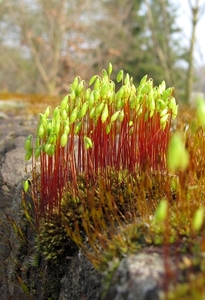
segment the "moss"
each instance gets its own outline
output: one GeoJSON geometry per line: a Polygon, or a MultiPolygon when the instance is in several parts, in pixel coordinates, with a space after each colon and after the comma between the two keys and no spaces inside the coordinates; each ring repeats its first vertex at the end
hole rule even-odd
{"type": "Polygon", "coordinates": [[[167,146],[172,133],[170,130],[171,118],[177,116],[177,107],[171,88],[164,92],[165,86],[164,81],[159,88],[153,88],[152,80],[147,81],[145,76],[136,90],[128,74],[119,91],[115,93],[114,85],[110,78],[110,73],[104,72],[102,78],[95,76],[91,79],[90,86],[95,82],[93,91],[85,88],[84,81],[77,77],[70,87],[70,94],[66,96],[55,110],[52,118],[48,118],[51,109],[47,108],[40,118],[36,148],[30,144],[26,148],[28,156],[33,158],[33,183],[31,187],[34,196],[35,212],[39,229],[38,250],[48,261],[58,262],[65,253],[73,253],[77,247],[81,248],[96,268],[102,272],[106,272],[106,285],[118,264],[123,257],[150,247],[160,250],[167,250],[166,255],[180,258],[176,263],[178,271],[175,284],[171,286],[166,297],[174,297],[175,289],[179,296],[192,293],[187,285],[192,280],[200,285],[200,275],[204,272],[199,265],[204,262],[201,253],[205,249],[203,237],[205,233],[204,210],[197,216],[196,211],[205,206],[205,137],[204,128],[195,119],[188,129],[186,121],[192,122],[190,114],[185,111],[176,125],[181,137],[175,143],[176,148],[172,155],[171,160],[181,151],[181,156],[186,155],[186,163],[181,164],[181,159],[172,165],[172,171],[167,165],[169,153],[167,146]],[[162,200],[165,204],[159,218],[156,213],[162,200]],[[40,159],[41,169],[40,177],[36,172],[36,164],[40,159]],[[151,92],[152,88],[155,94],[154,99],[151,92]],[[77,153],[75,146],[76,140],[78,145],[77,153]],[[185,263],[190,262],[192,269],[185,263]],[[188,270],[193,275],[190,279],[188,270]],[[39,188],[39,195],[35,190],[39,188]],[[159,98],[160,92],[163,99],[159,98]]]}

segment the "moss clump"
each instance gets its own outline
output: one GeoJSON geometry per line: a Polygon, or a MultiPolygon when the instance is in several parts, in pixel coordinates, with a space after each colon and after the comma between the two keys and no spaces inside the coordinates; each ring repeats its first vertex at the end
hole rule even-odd
{"type": "Polygon", "coordinates": [[[78,249],[76,244],[68,237],[65,227],[58,215],[53,214],[50,219],[43,223],[44,224],[40,228],[39,234],[37,236],[37,252],[41,254],[46,260],[50,260],[54,263],[59,261],[60,260],[64,257],[68,256],[72,256],[77,250],[78,249]]]}
{"type": "Polygon", "coordinates": [[[166,258],[178,256],[176,282],[169,287],[170,296],[173,288],[178,287],[188,295],[191,291],[185,286],[191,279],[186,275],[189,268],[186,264],[185,254],[189,254],[189,260],[193,268],[192,274],[196,274],[196,284],[204,270],[199,266],[203,259],[204,243],[200,243],[205,233],[204,217],[205,195],[205,138],[204,127],[196,121],[188,127],[182,119],[175,125],[180,134],[172,136],[171,127],[171,120],[176,117],[178,108],[171,88],[166,89],[164,81],[159,87],[153,87],[153,82],[144,77],[136,89],[128,73],[123,79],[123,72],[118,72],[117,81],[122,83],[120,90],[116,92],[114,83],[110,78],[112,68],[110,64],[108,72],[103,70],[102,77],[94,76],[90,81],[90,87],[85,90],[85,82],[77,77],[70,86],[70,92],[54,110],[52,117],[50,107],[40,117],[35,146],[30,135],[25,142],[26,160],[32,158],[33,166],[31,186],[37,226],[39,230],[39,250],[50,260],[55,260],[76,247],[80,247],[99,271],[109,270],[108,278],[122,257],[149,247],[166,251],[166,258]],[[37,169],[39,161],[40,170],[38,175],[37,169]]]}

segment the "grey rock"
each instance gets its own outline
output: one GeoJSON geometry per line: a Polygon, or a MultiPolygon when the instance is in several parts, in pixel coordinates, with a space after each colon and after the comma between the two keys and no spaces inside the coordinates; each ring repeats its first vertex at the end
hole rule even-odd
{"type": "MultiPolygon", "coordinates": [[[[160,292],[162,292],[162,288],[163,278],[165,277],[164,260],[164,256],[157,253],[149,253],[141,252],[143,253],[134,254],[127,257],[122,260],[119,266],[115,272],[112,278],[110,286],[108,290],[104,299],[105,300],[156,300],[160,299],[160,292]]],[[[173,270],[174,272],[174,266],[172,266],[173,270]]]]}
{"type": "MultiPolygon", "coordinates": [[[[36,288],[35,294],[32,299],[53,299],[65,300],[70,299],[74,300],[81,299],[94,300],[99,298],[102,277],[94,268],[90,261],[83,255],[79,255],[78,251],[72,256],[70,260],[62,259],[62,265],[55,266],[41,258],[41,261],[37,267],[32,266],[33,253],[35,253],[33,241],[34,234],[27,224],[23,212],[21,203],[22,199],[22,182],[26,175],[25,170],[25,162],[24,158],[25,154],[24,147],[24,143],[26,136],[31,133],[35,133],[36,128],[34,120],[15,117],[7,119],[0,120],[0,223],[0,244],[0,288],[1,300],[14,300],[18,299],[27,300],[28,296],[20,289],[18,281],[16,277],[17,274],[24,282],[31,282],[36,288]],[[21,230],[29,242],[23,245],[12,228],[13,221],[21,230]],[[12,221],[8,222],[7,216],[12,221]]],[[[30,202],[30,199],[25,200],[30,202]]],[[[29,162],[27,167],[29,169],[29,162]]]]}
{"type": "MultiPolygon", "coordinates": [[[[63,259],[59,265],[55,266],[47,262],[42,257],[38,266],[26,269],[29,265],[34,251],[33,234],[25,221],[21,204],[22,181],[26,175],[24,158],[25,152],[23,147],[26,136],[31,133],[35,136],[36,124],[36,119],[22,118],[10,118],[0,119],[0,230],[0,290],[1,300],[25,300],[30,299],[20,290],[18,280],[14,277],[17,272],[22,280],[31,282],[36,288],[35,294],[31,299],[52,300],[100,300],[104,294],[102,282],[102,275],[97,272],[90,261],[84,256],[77,251],[72,257],[63,259]],[[11,226],[6,218],[6,214],[12,218],[26,236],[28,243],[22,247],[11,226]]],[[[165,276],[163,255],[156,252],[150,253],[143,252],[124,258],[121,262],[114,274],[111,280],[110,285],[106,294],[104,300],[158,300],[162,286],[162,280],[165,276]]]]}
{"type": "Polygon", "coordinates": [[[61,289],[60,294],[58,300],[80,300],[78,299],[96,300],[100,299],[101,290],[102,282],[102,276],[96,271],[91,263],[85,256],[78,252],[71,260],[71,264],[65,275],[61,280],[61,289]]]}

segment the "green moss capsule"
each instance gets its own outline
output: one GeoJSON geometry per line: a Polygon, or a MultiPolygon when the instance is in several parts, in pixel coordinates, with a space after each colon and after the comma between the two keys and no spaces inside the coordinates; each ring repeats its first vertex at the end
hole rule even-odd
{"type": "Polygon", "coordinates": [[[79,82],[79,77],[77,76],[73,81],[72,86],[71,84],[71,89],[75,91],[77,89],[79,82]]]}
{"type": "Polygon", "coordinates": [[[24,149],[27,151],[31,149],[32,147],[32,135],[29,135],[26,139],[24,145],[24,149]]]}
{"type": "Polygon", "coordinates": [[[199,207],[196,211],[193,217],[192,224],[192,226],[193,230],[198,231],[200,230],[203,224],[204,220],[204,207],[199,207]]]}
{"type": "Polygon", "coordinates": [[[89,86],[91,86],[95,81],[98,76],[99,75],[96,75],[92,76],[92,77],[89,82],[89,86]]]}
{"type": "Polygon", "coordinates": [[[154,219],[159,222],[161,222],[165,220],[167,216],[168,210],[168,203],[166,199],[162,199],[157,207],[154,215],[154,219]]]}
{"type": "Polygon", "coordinates": [[[68,141],[68,136],[66,132],[64,132],[61,137],[60,143],[61,147],[65,147],[68,141]]]}
{"type": "Polygon", "coordinates": [[[90,138],[86,136],[84,136],[85,146],[86,144],[86,149],[88,149],[93,147],[93,144],[90,138]]]}
{"type": "Polygon", "coordinates": [[[76,135],[78,134],[82,126],[82,122],[79,122],[76,126],[74,132],[76,135]]]}
{"type": "Polygon", "coordinates": [[[88,104],[85,102],[78,113],[78,118],[81,119],[84,117],[86,113],[88,108],[88,104]]]}
{"type": "Polygon", "coordinates": [[[76,121],[78,113],[78,107],[76,107],[72,112],[69,119],[70,120],[70,124],[74,123],[76,121]]]}
{"type": "Polygon", "coordinates": [[[66,107],[68,103],[68,95],[66,95],[62,100],[60,105],[60,109],[62,110],[66,109],[66,107]]]}
{"type": "Polygon", "coordinates": [[[62,120],[66,120],[68,116],[66,111],[64,108],[61,112],[61,116],[62,120]]]}
{"type": "Polygon", "coordinates": [[[116,111],[111,117],[111,123],[115,122],[117,119],[120,113],[120,111],[116,111]]]}
{"type": "Polygon", "coordinates": [[[36,159],[39,158],[39,157],[41,153],[41,146],[36,146],[34,153],[34,155],[36,159]]]}
{"type": "Polygon", "coordinates": [[[42,124],[39,125],[39,126],[37,135],[41,138],[43,138],[45,133],[44,125],[42,124]]]}
{"type": "Polygon", "coordinates": [[[27,151],[25,155],[25,161],[27,161],[31,159],[33,150],[32,148],[28,150],[27,151]]]}
{"type": "Polygon", "coordinates": [[[108,106],[106,103],[102,112],[101,119],[102,123],[104,123],[107,119],[109,114],[108,110],[108,106]]]}
{"type": "Polygon", "coordinates": [[[108,70],[108,74],[111,75],[112,71],[113,67],[112,69],[112,65],[113,64],[109,63],[108,70]]]}
{"type": "Polygon", "coordinates": [[[120,70],[117,75],[117,79],[116,77],[117,82],[119,82],[123,80],[123,70],[120,70]]]}
{"type": "Polygon", "coordinates": [[[23,183],[23,188],[25,192],[27,192],[29,188],[30,184],[29,185],[29,180],[25,180],[23,183]]]}
{"type": "Polygon", "coordinates": [[[46,117],[47,119],[50,114],[51,106],[48,106],[45,110],[44,114],[46,117]]]}

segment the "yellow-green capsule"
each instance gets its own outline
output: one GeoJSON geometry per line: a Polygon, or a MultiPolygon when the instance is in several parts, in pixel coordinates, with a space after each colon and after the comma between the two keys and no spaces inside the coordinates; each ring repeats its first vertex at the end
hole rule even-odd
{"type": "Polygon", "coordinates": [[[70,95],[71,102],[72,100],[73,102],[76,97],[76,94],[74,90],[73,89],[70,95]]]}
{"type": "Polygon", "coordinates": [[[61,112],[61,116],[62,120],[66,120],[68,116],[66,111],[64,108],[61,112]]]}
{"type": "Polygon", "coordinates": [[[74,133],[77,135],[80,130],[82,126],[82,122],[80,122],[75,126],[74,133]]]}
{"type": "Polygon", "coordinates": [[[140,84],[140,85],[144,85],[146,83],[147,79],[147,75],[146,75],[141,79],[140,84]]]}
{"type": "Polygon", "coordinates": [[[94,106],[91,110],[89,115],[90,119],[94,118],[94,117],[96,113],[95,111],[95,107],[94,106]]]}
{"type": "Polygon", "coordinates": [[[170,141],[168,150],[167,159],[167,163],[169,170],[174,171],[172,170],[180,169],[185,170],[187,167],[189,163],[189,155],[186,148],[185,149],[185,145],[182,139],[182,137],[179,133],[175,133],[172,137],[170,141]]]}
{"type": "Polygon", "coordinates": [[[106,103],[102,112],[101,119],[102,123],[103,123],[107,120],[109,112],[108,114],[108,106],[106,103]]]}
{"type": "Polygon", "coordinates": [[[102,111],[104,107],[104,102],[100,103],[96,108],[96,117],[98,118],[102,112],[102,111]]]}
{"type": "Polygon", "coordinates": [[[83,79],[82,82],[81,80],[76,90],[77,91],[77,95],[80,95],[83,90],[84,90],[85,82],[83,79]]]}
{"type": "Polygon", "coordinates": [[[125,86],[122,86],[119,90],[117,94],[117,99],[122,99],[124,97],[125,93],[125,86]]]}
{"type": "Polygon", "coordinates": [[[163,117],[167,114],[168,110],[166,107],[165,109],[163,109],[160,113],[160,117],[163,117]]]}
{"type": "Polygon", "coordinates": [[[123,70],[120,70],[117,75],[117,79],[116,77],[117,81],[118,82],[119,82],[123,80],[123,70]]]}
{"type": "Polygon", "coordinates": [[[60,115],[59,106],[55,108],[53,114],[54,119],[56,119],[60,118],[60,115]]]}
{"type": "Polygon", "coordinates": [[[100,99],[101,95],[99,90],[95,90],[94,93],[94,97],[95,101],[98,101],[100,99]]]}
{"type": "Polygon", "coordinates": [[[150,90],[151,88],[152,90],[152,81],[148,80],[144,85],[141,90],[141,93],[144,94],[149,94],[150,90]]]}
{"type": "Polygon", "coordinates": [[[106,70],[104,68],[102,71],[102,78],[103,82],[108,82],[109,80],[108,74],[106,70]]]}
{"type": "Polygon", "coordinates": [[[108,74],[111,75],[112,71],[112,65],[113,64],[109,63],[108,70],[108,74]]]}
{"type": "Polygon", "coordinates": [[[86,136],[84,136],[84,140],[86,145],[86,149],[92,148],[93,147],[93,143],[92,143],[91,139],[86,136]]]}
{"type": "Polygon", "coordinates": [[[90,110],[93,106],[95,101],[95,99],[94,95],[95,91],[92,91],[90,95],[88,103],[89,108],[90,110]]]}
{"type": "Polygon", "coordinates": [[[172,109],[172,119],[175,119],[177,117],[178,111],[178,105],[175,105],[172,109]]]}
{"type": "Polygon", "coordinates": [[[160,85],[159,84],[158,90],[161,95],[162,95],[166,88],[166,85],[164,79],[160,85]]]}
{"type": "Polygon", "coordinates": [[[41,146],[36,146],[34,153],[34,155],[36,159],[40,156],[41,152],[41,146]]]}
{"type": "Polygon", "coordinates": [[[40,124],[38,130],[38,134],[37,132],[38,136],[38,137],[43,138],[45,133],[44,127],[43,124],[40,124]]]}
{"type": "Polygon", "coordinates": [[[31,149],[32,145],[32,135],[29,135],[26,139],[24,145],[24,149],[27,151],[31,149]]]}
{"type": "Polygon", "coordinates": [[[161,222],[165,220],[167,216],[168,210],[168,203],[166,199],[162,199],[157,207],[154,215],[154,219],[159,222],[161,222]]]}
{"type": "Polygon", "coordinates": [[[89,86],[91,86],[94,82],[98,76],[99,75],[96,75],[92,76],[89,82],[89,86]]]}
{"type": "Polygon", "coordinates": [[[33,152],[32,148],[28,150],[27,149],[25,156],[25,161],[31,160],[30,159],[32,156],[32,152],[33,152]]]}
{"type": "Polygon", "coordinates": [[[176,101],[174,97],[173,97],[169,100],[168,106],[170,109],[174,109],[172,108],[176,106],[176,101]]]}
{"type": "Polygon", "coordinates": [[[109,134],[111,129],[111,125],[112,127],[111,123],[107,125],[106,128],[106,134],[109,134]]]}
{"type": "Polygon", "coordinates": [[[47,119],[50,113],[51,106],[48,106],[45,110],[44,114],[46,117],[47,119]]]}
{"type": "Polygon", "coordinates": [[[70,119],[70,124],[74,123],[76,121],[78,113],[78,107],[75,107],[70,116],[69,121],[70,119]]]}
{"type": "Polygon", "coordinates": [[[161,99],[158,99],[156,105],[157,110],[159,111],[163,110],[166,106],[165,102],[161,99]]]}
{"type": "Polygon", "coordinates": [[[78,118],[81,119],[84,117],[86,113],[88,108],[88,104],[85,102],[82,106],[79,112],[78,113],[78,118]]]}
{"type": "Polygon", "coordinates": [[[23,183],[23,188],[25,192],[27,192],[29,188],[30,184],[29,185],[29,180],[25,180],[23,183]]]}
{"type": "Polygon", "coordinates": [[[70,129],[69,122],[67,125],[67,122],[64,126],[64,133],[66,133],[68,135],[70,133],[70,129]]]}
{"type": "Polygon", "coordinates": [[[117,105],[117,109],[121,109],[124,105],[124,100],[122,98],[118,98],[117,100],[116,107],[117,105]]]}
{"type": "Polygon", "coordinates": [[[79,77],[77,76],[73,81],[72,86],[71,84],[71,89],[75,91],[77,89],[79,82],[79,77]]]}
{"type": "Polygon", "coordinates": [[[125,77],[124,83],[125,85],[129,85],[130,83],[130,77],[128,73],[127,73],[125,77]]]}
{"type": "Polygon", "coordinates": [[[61,121],[60,118],[56,120],[54,127],[54,129],[57,135],[59,133],[61,125],[61,121]]]}
{"type": "Polygon", "coordinates": [[[64,132],[61,137],[61,140],[60,141],[61,147],[65,147],[68,141],[68,137],[67,133],[64,132]]]}
{"type": "Polygon", "coordinates": [[[50,146],[51,147],[49,147],[47,152],[46,152],[49,156],[53,156],[55,152],[55,147],[52,143],[50,146]]]}
{"type": "Polygon", "coordinates": [[[66,95],[62,100],[60,105],[60,109],[62,110],[66,109],[66,107],[68,103],[68,95],[66,95]]]}
{"type": "Polygon", "coordinates": [[[170,114],[167,114],[163,115],[160,119],[160,124],[162,125],[167,122],[167,121],[169,118],[170,114]]]}
{"type": "Polygon", "coordinates": [[[95,81],[94,88],[95,91],[98,91],[99,90],[101,85],[101,81],[99,77],[97,77],[95,81]]]}
{"type": "Polygon", "coordinates": [[[91,93],[91,89],[89,88],[88,88],[85,93],[85,100],[88,101],[90,97],[91,93]]]}
{"type": "Polygon", "coordinates": [[[102,97],[105,98],[106,98],[107,95],[108,97],[109,85],[108,84],[104,84],[102,87],[100,92],[102,97]]]}
{"type": "Polygon", "coordinates": [[[119,117],[119,121],[122,122],[124,118],[124,111],[123,108],[120,112],[119,117]]]}
{"type": "Polygon", "coordinates": [[[204,209],[203,207],[199,207],[196,211],[193,217],[192,224],[192,226],[193,230],[198,231],[201,229],[204,221],[204,209]]]}
{"type": "Polygon", "coordinates": [[[111,117],[111,123],[115,122],[118,117],[120,113],[120,111],[116,111],[111,117]]]}
{"type": "Polygon", "coordinates": [[[49,149],[51,146],[51,144],[47,142],[44,147],[44,150],[48,155],[49,149]]]}

